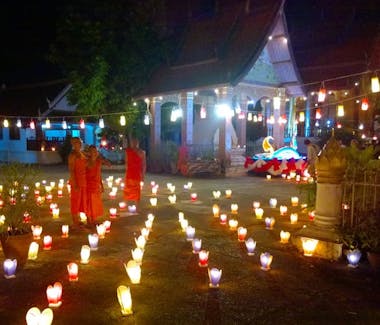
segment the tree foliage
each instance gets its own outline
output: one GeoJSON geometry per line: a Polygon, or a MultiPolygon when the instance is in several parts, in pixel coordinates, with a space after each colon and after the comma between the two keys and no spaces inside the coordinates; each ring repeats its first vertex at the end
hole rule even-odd
{"type": "Polygon", "coordinates": [[[79,114],[88,115],[109,112],[127,112],[127,121],[130,126],[134,123],[136,115],[130,98],[139,91],[151,74],[153,70],[161,61],[164,55],[165,43],[159,38],[159,31],[153,23],[162,5],[160,0],[137,1],[129,0],[115,0],[101,1],[79,0],[61,7],[62,14],[58,24],[56,40],[51,49],[50,59],[60,66],[72,85],[69,96],[69,101],[73,104],[77,104],[79,114]]]}

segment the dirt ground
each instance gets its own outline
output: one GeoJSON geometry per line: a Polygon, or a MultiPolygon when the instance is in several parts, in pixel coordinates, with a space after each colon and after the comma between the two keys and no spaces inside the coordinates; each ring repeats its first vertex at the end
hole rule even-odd
{"type": "MultiPolygon", "coordinates": [[[[38,223],[44,226],[43,234],[53,235],[53,246],[51,251],[40,250],[37,261],[28,261],[23,270],[18,270],[16,279],[0,278],[0,324],[25,324],[25,314],[33,306],[43,309],[47,307],[46,287],[59,280],[63,287],[62,305],[54,310],[54,324],[280,324],[380,324],[380,287],[379,274],[374,272],[364,258],[357,269],[348,268],[345,259],[332,262],[313,257],[305,257],[290,244],[280,244],[279,231],[286,230],[293,233],[310,222],[298,207],[292,210],[299,213],[299,222],[295,225],[290,225],[289,216],[280,216],[278,206],[284,204],[290,207],[290,196],[299,194],[296,184],[280,179],[268,180],[256,177],[186,179],[178,176],[148,174],[143,191],[143,197],[139,215],[121,216],[112,221],[111,232],[100,242],[98,251],[91,252],[90,262],[86,265],[80,264],[80,247],[88,243],[87,236],[96,230],[85,228],[71,233],[68,239],[61,238],[61,224],[70,223],[68,195],[55,200],[61,210],[60,218],[54,221],[49,214],[47,206],[43,208],[38,223]],[[209,251],[209,266],[223,269],[219,289],[209,289],[207,268],[198,267],[198,256],[192,253],[191,244],[181,230],[178,220],[178,211],[183,211],[191,226],[196,228],[196,237],[202,239],[202,248],[209,251]],[[131,251],[149,213],[153,213],[156,217],[144,252],[141,284],[131,284],[123,266],[131,257],[131,251]],[[218,219],[212,216],[212,206],[215,202],[220,205],[222,212],[229,213],[231,202],[240,205],[237,217],[240,225],[248,229],[248,237],[253,237],[257,244],[255,256],[247,256],[245,245],[237,240],[237,233],[220,224],[218,219]],[[133,301],[133,315],[122,317],[115,290],[122,284],[130,287],[133,301]],[[252,210],[252,201],[260,201],[265,211],[264,216],[272,216],[277,220],[273,230],[265,230],[264,220],[256,220],[252,210]],[[260,269],[259,254],[266,251],[273,255],[271,270],[266,272],[260,269]],[[77,262],[79,266],[79,282],[69,282],[66,265],[70,262],[77,262]],[[151,180],[159,184],[157,209],[149,205],[151,180]],[[168,200],[167,181],[176,185],[177,204],[171,205],[168,200]],[[277,209],[270,209],[268,200],[274,196],[278,201],[277,209]],[[223,193],[219,202],[212,198],[212,190],[219,190],[223,193]],[[185,191],[182,186],[190,180],[193,184],[192,191],[185,191]],[[232,199],[226,199],[223,192],[227,189],[232,189],[232,199]],[[197,202],[191,202],[190,195],[194,191],[198,196],[197,202]]],[[[63,166],[42,167],[41,179],[57,182],[61,178],[67,179],[67,168],[63,166]]],[[[105,211],[123,201],[120,189],[116,199],[109,199],[107,189],[104,195],[105,211]]],[[[103,179],[112,174],[115,179],[123,176],[123,170],[114,168],[103,172],[103,179]]],[[[0,250],[0,263],[5,258],[0,250]]],[[[109,218],[107,213],[102,220],[109,218]]]]}

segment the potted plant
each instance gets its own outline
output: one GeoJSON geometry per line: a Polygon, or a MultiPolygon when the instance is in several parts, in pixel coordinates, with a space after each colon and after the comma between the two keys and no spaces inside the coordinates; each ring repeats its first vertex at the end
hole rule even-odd
{"type": "Polygon", "coordinates": [[[35,183],[38,172],[34,166],[17,163],[0,165],[0,187],[1,191],[0,196],[1,201],[0,214],[0,239],[5,257],[11,259],[16,258],[20,267],[26,262],[28,247],[31,241],[31,228],[30,224],[31,220],[37,218],[38,214],[38,207],[34,192],[35,183]]]}
{"type": "Polygon", "coordinates": [[[379,217],[369,216],[363,222],[358,225],[358,235],[361,245],[362,249],[367,250],[367,257],[370,264],[375,270],[380,270],[380,222],[379,217]]]}

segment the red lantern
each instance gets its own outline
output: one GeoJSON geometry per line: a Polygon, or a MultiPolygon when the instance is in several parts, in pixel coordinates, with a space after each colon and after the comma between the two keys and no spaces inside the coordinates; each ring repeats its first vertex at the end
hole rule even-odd
{"type": "Polygon", "coordinates": [[[67,267],[69,277],[69,281],[71,282],[74,281],[78,281],[78,265],[75,263],[72,262],[68,264],[67,267]]]}
{"type": "Polygon", "coordinates": [[[326,90],[322,85],[322,89],[321,87],[318,94],[318,102],[324,102],[326,97],[326,90]]]}
{"type": "Polygon", "coordinates": [[[56,282],[53,286],[49,285],[46,291],[48,303],[49,303],[49,307],[59,307],[62,303],[61,299],[62,295],[62,285],[60,282],[56,282]]]}
{"type": "Polygon", "coordinates": [[[367,98],[363,98],[362,101],[361,106],[361,110],[366,111],[368,110],[369,104],[368,100],[367,98]]]}
{"type": "Polygon", "coordinates": [[[318,108],[316,111],[316,113],[315,117],[317,120],[321,119],[322,115],[321,113],[321,109],[318,108]]]}

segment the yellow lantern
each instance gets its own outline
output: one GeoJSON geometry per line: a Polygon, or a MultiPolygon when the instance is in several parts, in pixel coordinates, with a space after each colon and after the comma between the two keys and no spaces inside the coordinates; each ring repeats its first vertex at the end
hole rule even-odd
{"type": "Polygon", "coordinates": [[[231,205],[231,213],[233,214],[237,214],[238,212],[238,204],[234,203],[232,204],[231,205]]]}
{"type": "Polygon", "coordinates": [[[280,235],[281,243],[285,244],[288,243],[290,237],[290,233],[285,231],[281,230],[280,235]]]}
{"type": "Polygon", "coordinates": [[[296,213],[292,213],[290,216],[290,220],[291,224],[296,224],[298,221],[298,214],[296,213]]]}
{"type": "Polygon", "coordinates": [[[295,197],[291,197],[291,202],[292,206],[298,206],[299,200],[299,198],[294,196],[295,197]]]}
{"type": "Polygon", "coordinates": [[[215,204],[212,206],[213,216],[216,218],[220,217],[219,216],[220,209],[218,205],[216,204],[215,204]]]}
{"type": "Polygon", "coordinates": [[[301,239],[304,252],[304,255],[307,256],[312,256],[314,252],[319,241],[320,240],[303,237],[301,239]]]}
{"type": "Polygon", "coordinates": [[[305,120],[305,113],[304,112],[300,112],[299,115],[299,122],[304,122],[305,120]]]}
{"type": "Polygon", "coordinates": [[[376,93],[380,91],[380,87],[379,78],[376,76],[371,78],[371,89],[373,93],[376,93]]]}
{"type": "Polygon", "coordinates": [[[38,256],[39,244],[35,242],[32,242],[29,247],[28,255],[28,259],[31,260],[36,260],[38,256]]]}
{"type": "Polygon", "coordinates": [[[264,212],[265,211],[261,208],[256,208],[255,210],[255,214],[257,219],[262,219],[264,212]]]}
{"type": "Polygon", "coordinates": [[[127,266],[124,262],[124,266],[127,273],[130,279],[132,284],[139,284],[141,279],[141,268],[139,264],[135,261],[134,260],[130,260],[127,264],[127,266]]]}
{"type": "Polygon", "coordinates": [[[286,215],[288,210],[287,206],[281,205],[280,208],[280,213],[282,216],[286,215]]]}
{"type": "Polygon", "coordinates": [[[230,219],[228,222],[230,230],[235,231],[237,228],[238,224],[238,220],[234,219],[230,219]]]}
{"type": "Polygon", "coordinates": [[[232,190],[228,189],[225,191],[225,194],[226,198],[231,198],[232,194],[232,190]]]}
{"type": "Polygon", "coordinates": [[[121,307],[121,312],[123,316],[125,316],[133,314],[132,307],[132,300],[130,290],[130,288],[123,285],[120,285],[117,289],[117,295],[119,303],[121,307]]]}
{"type": "Polygon", "coordinates": [[[120,124],[121,126],[125,126],[126,124],[126,117],[123,115],[121,115],[120,118],[120,124]]]}
{"type": "Polygon", "coordinates": [[[337,107],[337,116],[339,117],[343,117],[345,113],[344,110],[344,106],[343,104],[339,104],[337,107]]]}
{"type": "Polygon", "coordinates": [[[60,213],[60,209],[58,208],[54,208],[52,211],[53,219],[55,219],[59,218],[60,213]]]}
{"type": "Polygon", "coordinates": [[[52,324],[53,318],[53,313],[52,309],[48,308],[45,309],[41,312],[39,308],[35,307],[31,307],[28,311],[26,315],[26,324],[29,325],[48,325],[52,324]]]}

